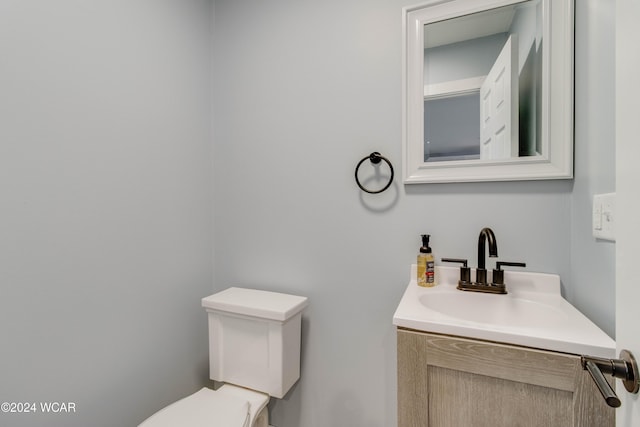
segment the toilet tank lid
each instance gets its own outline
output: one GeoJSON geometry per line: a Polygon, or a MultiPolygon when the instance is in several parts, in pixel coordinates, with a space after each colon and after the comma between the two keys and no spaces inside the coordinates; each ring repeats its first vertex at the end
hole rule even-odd
{"type": "Polygon", "coordinates": [[[274,292],[242,288],[232,287],[225,290],[202,299],[202,306],[209,311],[219,311],[244,315],[284,322],[304,309],[308,304],[308,299],[304,297],[274,292]]]}

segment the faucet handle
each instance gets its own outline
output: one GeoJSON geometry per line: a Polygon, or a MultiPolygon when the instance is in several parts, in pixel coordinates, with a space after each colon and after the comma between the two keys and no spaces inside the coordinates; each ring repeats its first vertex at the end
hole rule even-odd
{"type": "Polygon", "coordinates": [[[460,263],[463,264],[464,267],[467,267],[468,260],[464,259],[452,258],[442,258],[441,261],[444,262],[460,263]]]}
{"type": "Polygon", "coordinates": [[[503,266],[526,267],[526,264],[521,262],[512,262],[500,261],[496,263],[496,269],[493,269],[493,285],[504,285],[504,271],[500,269],[503,266]]]}
{"type": "Polygon", "coordinates": [[[471,282],[470,277],[470,268],[467,266],[468,262],[466,259],[448,258],[442,258],[441,261],[444,262],[450,262],[463,264],[460,268],[460,276],[459,280],[458,285],[462,285],[467,284],[471,282]]]}

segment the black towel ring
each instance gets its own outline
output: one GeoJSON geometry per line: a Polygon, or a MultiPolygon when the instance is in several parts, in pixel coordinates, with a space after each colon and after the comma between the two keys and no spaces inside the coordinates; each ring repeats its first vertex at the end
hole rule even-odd
{"type": "Polygon", "coordinates": [[[355,179],[358,186],[361,190],[371,194],[377,194],[382,192],[389,188],[393,180],[394,176],[394,170],[392,165],[390,161],[378,152],[373,152],[368,156],[360,160],[355,169],[355,179]],[[373,191],[365,188],[360,182],[358,176],[358,172],[359,168],[363,162],[367,160],[368,158],[372,164],[378,164],[382,159],[386,162],[390,169],[391,175],[389,181],[382,189],[373,191]]]}

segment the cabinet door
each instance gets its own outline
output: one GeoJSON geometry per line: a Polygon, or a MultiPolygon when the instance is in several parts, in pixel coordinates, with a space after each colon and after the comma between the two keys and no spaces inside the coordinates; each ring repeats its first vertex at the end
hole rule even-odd
{"type": "Polygon", "coordinates": [[[582,369],[579,356],[447,336],[398,329],[398,427],[573,427],[614,427],[614,410],[607,406],[589,375],[582,369]]]}

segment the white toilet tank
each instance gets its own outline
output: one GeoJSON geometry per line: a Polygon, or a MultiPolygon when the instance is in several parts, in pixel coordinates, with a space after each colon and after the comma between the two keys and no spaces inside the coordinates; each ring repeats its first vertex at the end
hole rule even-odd
{"type": "Polygon", "coordinates": [[[266,393],[271,397],[282,398],[300,376],[300,359],[301,311],[308,305],[307,298],[279,293],[233,287],[202,299],[202,304],[208,312],[210,372],[210,378],[214,380],[237,385],[266,393]]]}

